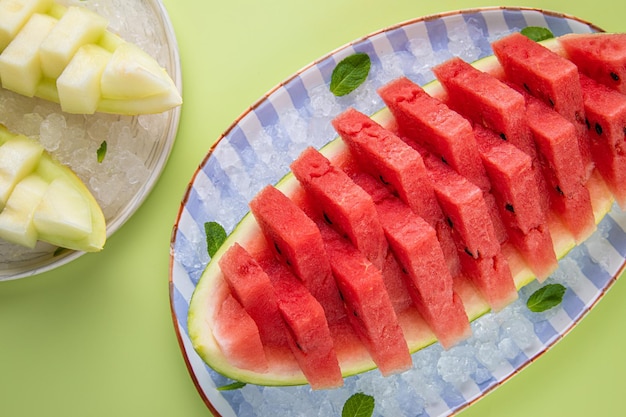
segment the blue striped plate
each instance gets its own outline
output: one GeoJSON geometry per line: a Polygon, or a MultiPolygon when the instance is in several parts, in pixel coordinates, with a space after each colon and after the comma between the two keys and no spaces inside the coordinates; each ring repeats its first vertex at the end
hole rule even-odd
{"type": "Polygon", "coordinates": [[[170,282],[171,307],[181,348],[198,391],[213,413],[220,416],[339,415],[346,399],[357,391],[374,396],[377,404],[374,415],[445,416],[458,412],[507,380],[551,347],[579,322],[613,284],[623,267],[626,254],[626,215],[616,208],[604,219],[595,235],[561,261],[561,266],[548,282],[562,282],[568,289],[560,306],[545,313],[530,314],[523,303],[538,286],[535,282],[522,290],[519,301],[498,314],[489,314],[472,323],[474,334],[470,340],[446,352],[437,344],[414,354],[414,368],[400,375],[384,378],[374,371],[346,379],[344,388],[313,393],[309,387],[262,387],[250,385],[235,391],[220,391],[215,388],[232,382],[207,367],[192,348],[186,324],[189,302],[199,278],[208,262],[203,225],[208,221],[218,221],[229,233],[248,210],[248,201],[266,184],[275,183],[287,172],[289,164],[308,145],[320,147],[337,136],[329,121],[350,105],[370,115],[384,106],[375,93],[377,87],[403,74],[424,85],[434,78],[429,68],[457,54],[469,62],[492,54],[490,41],[527,26],[546,26],[556,35],[601,31],[597,27],[573,17],[534,9],[491,8],[454,12],[412,20],[369,35],[335,51],[306,67],[269,92],[236,120],[208,153],[193,177],[184,198],[172,235],[170,282]],[[367,83],[345,98],[335,98],[328,91],[331,73],[337,62],[355,52],[366,52],[372,59],[372,71],[367,83]]]}

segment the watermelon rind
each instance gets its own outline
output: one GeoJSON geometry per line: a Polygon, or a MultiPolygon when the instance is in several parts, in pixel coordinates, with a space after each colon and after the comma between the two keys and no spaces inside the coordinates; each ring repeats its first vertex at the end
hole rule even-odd
{"type": "MultiPolygon", "coordinates": [[[[262,231],[249,211],[235,227],[220,248],[211,259],[200,279],[190,301],[187,323],[190,339],[195,350],[205,363],[215,371],[231,379],[246,383],[269,386],[287,386],[308,384],[305,377],[299,369],[288,369],[272,370],[262,373],[241,369],[231,364],[220,349],[212,331],[219,303],[229,291],[218,264],[219,260],[226,250],[236,242],[244,246],[262,231]]],[[[605,215],[610,211],[614,201],[602,180],[592,181],[589,184],[596,224],[600,222],[605,215]]],[[[505,246],[503,250],[507,257],[516,286],[518,290],[534,281],[536,277],[515,250],[505,246]]],[[[574,238],[558,220],[550,219],[549,225],[557,258],[562,260],[576,245],[574,238]]],[[[459,294],[463,301],[469,320],[473,321],[490,312],[490,308],[486,301],[472,288],[468,287],[460,290],[459,294]]],[[[370,357],[341,358],[340,365],[343,377],[347,377],[375,369],[375,365],[370,357]]],[[[410,353],[414,353],[438,341],[431,332],[405,332],[410,353]]],[[[301,187],[293,173],[289,172],[274,185],[287,196],[294,195],[301,187]]],[[[477,68],[496,76],[502,75],[502,69],[496,57],[492,55],[471,63],[477,68]]],[[[336,156],[348,151],[347,147],[339,136],[321,148],[320,152],[332,161],[336,156]]],[[[386,107],[371,116],[373,120],[384,126],[392,126],[395,122],[391,113],[386,107]]],[[[424,90],[434,97],[441,97],[445,94],[443,86],[435,80],[423,86],[424,90]]],[[[556,37],[540,42],[554,51],[562,54],[562,50],[556,37]]]]}

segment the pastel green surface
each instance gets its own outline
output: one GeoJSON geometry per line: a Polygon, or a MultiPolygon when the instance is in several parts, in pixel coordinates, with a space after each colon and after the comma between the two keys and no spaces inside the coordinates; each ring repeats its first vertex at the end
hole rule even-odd
{"type": "MultiPolygon", "coordinates": [[[[184,101],[179,134],[166,170],[144,206],[109,240],[103,253],[85,255],[72,263],[39,276],[0,283],[0,416],[123,416],[211,416],[192,383],[177,342],[170,312],[168,293],[169,247],[170,235],[183,193],[197,165],[218,136],[249,106],[270,89],[307,64],[339,46],[374,31],[419,16],[464,8],[502,5],[536,7],[575,15],[610,31],[625,31],[626,3],[609,0],[586,1],[568,0],[505,2],[441,0],[437,2],[352,0],[295,1],[291,0],[235,0],[226,2],[179,0],[164,0],[178,38],[183,69],[184,101]]],[[[623,377],[626,373],[625,334],[622,322],[626,314],[626,283],[622,278],[591,313],[561,343],[501,387],[460,414],[464,417],[515,416],[613,416],[623,412],[623,377]]]]}

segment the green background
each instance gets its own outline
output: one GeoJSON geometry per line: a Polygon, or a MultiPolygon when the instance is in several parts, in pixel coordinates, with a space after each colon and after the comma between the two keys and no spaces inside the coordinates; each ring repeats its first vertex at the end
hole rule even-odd
{"type": "MultiPolygon", "coordinates": [[[[183,194],[193,172],[214,141],[250,105],[278,83],[320,56],[368,33],[415,17],[464,8],[504,5],[537,7],[575,15],[610,31],[625,31],[626,2],[566,0],[512,2],[470,1],[319,0],[306,2],[294,0],[241,0],[219,1],[164,0],[178,38],[183,70],[184,100],[179,133],[166,170],[142,208],[109,240],[103,253],[86,255],[69,264],[39,276],[0,283],[0,416],[210,416],[187,370],[177,342],[169,306],[168,281],[170,235],[183,194]]],[[[462,417],[514,416],[616,416],[624,407],[623,376],[626,372],[624,319],[626,315],[626,283],[622,280],[563,341],[510,381],[461,413],[462,417]]]]}

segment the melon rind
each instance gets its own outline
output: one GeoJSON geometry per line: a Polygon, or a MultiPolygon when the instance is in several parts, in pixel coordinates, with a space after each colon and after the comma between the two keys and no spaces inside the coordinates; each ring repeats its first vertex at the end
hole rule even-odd
{"type": "MultiPolygon", "coordinates": [[[[277,386],[304,385],[308,383],[299,369],[286,372],[271,370],[265,374],[242,369],[232,366],[220,350],[211,330],[220,302],[211,302],[221,300],[229,290],[218,265],[218,260],[229,247],[236,242],[244,246],[262,232],[251,213],[247,213],[212,258],[202,275],[190,301],[187,323],[190,339],[194,348],[204,362],[217,372],[236,381],[260,385],[277,386]]],[[[590,180],[588,187],[591,194],[595,219],[598,224],[611,209],[614,200],[603,181],[597,176],[590,180]]],[[[507,257],[516,286],[518,290],[535,280],[535,276],[514,248],[504,245],[503,250],[507,257]]],[[[574,238],[559,220],[552,218],[548,222],[557,258],[562,260],[576,245],[574,238]]],[[[490,311],[489,304],[472,288],[468,286],[456,289],[463,300],[468,318],[473,321],[490,311]]],[[[354,358],[340,358],[340,366],[344,377],[361,373],[377,368],[369,357],[354,358]]],[[[434,334],[428,330],[424,332],[405,332],[410,352],[414,353],[436,342],[434,334]]],[[[492,55],[472,63],[476,68],[501,78],[504,73],[496,57],[492,55]]],[[[332,162],[338,156],[349,150],[339,137],[320,148],[320,152],[332,162]]],[[[275,186],[287,196],[295,195],[301,185],[290,171],[275,186]]],[[[396,124],[388,108],[384,108],[371,117],[384,127],[390,127],[396,124]]],[[[436,80],[422,87],[433,97],[445,97],[445,92],[442,85],[436,80]]],[[[541,43],[558,53],[563,53],[557,39],[550,39],[541,43]]]]}

